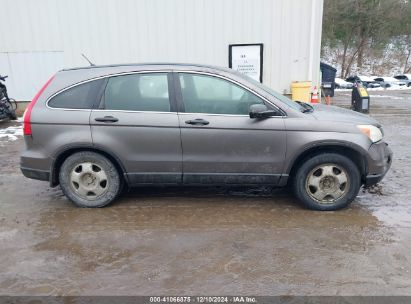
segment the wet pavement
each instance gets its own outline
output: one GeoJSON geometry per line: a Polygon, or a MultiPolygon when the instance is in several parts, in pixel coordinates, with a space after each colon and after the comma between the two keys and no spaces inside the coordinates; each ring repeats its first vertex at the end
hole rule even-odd
{"type": "MultiPolygon", "coordinates": [[[[386,138],[394,152],[393,166],[383,182],[369,191],[362,191],[349,208],[335,212],[317,212],[305,210],[286,190],[274,190],[267,188],[228,189],[220,188],[141,188],[125,194],[111,206],[101,209],[76,209],[63,195],[59,188],[49,188],[47,183],[24,178],[19,170],[19,153],[23,145],[19,123],[1,123],[0,128],[0,294],[15,295],[348,295],[411,295],[411,90],[398,92],[388,91],[373,92],[371,98],[372,113],[385,127],[386,138]]],[[[350,92],[342,92],[333,100],[337,105],[348,106],[350,92]]]]}

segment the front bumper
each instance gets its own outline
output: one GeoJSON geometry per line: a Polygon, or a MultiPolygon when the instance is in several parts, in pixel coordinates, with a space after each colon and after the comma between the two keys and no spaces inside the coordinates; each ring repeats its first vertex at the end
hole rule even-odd
{"type": "Polygon", "coordinates": [[[391,166],[392,162],[393,153],[386,142],[380,141],[382,142],[372,144],[369,149],[367,157],[368,171],[364,184],[366,186],[370,186],[375,184],[382,180],[391,166]]]}

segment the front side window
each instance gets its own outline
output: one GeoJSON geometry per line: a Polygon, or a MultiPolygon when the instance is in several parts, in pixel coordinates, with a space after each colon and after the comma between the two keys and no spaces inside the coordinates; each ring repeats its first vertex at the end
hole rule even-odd
{"type": "Polygon", "coordinates": [[[144,111],[170,112],[170,106],[168,84],[167,73],[148,73],[146,74],[134,74],[111,77],[108,81],[104,95],[104,108],[111,110],[144,111]]]}
{"type": "Polygon", "coordinates": [[[263,100],[247,90],[229,81],[217,77],[188,73],[180,73],[179,76],[185,110],[185,112],[190,113],[228,114],[237,115],[248,115],[250,106],[253,104],[264,104],[263,100]]]}
{"type": "Polygon", "coordinates": [[[81,84],[77,85],[62,92],[50,99],[48,103],[49,106],[55,108],[78,109],[91,109],[96,101],[99,92],[104,80],[94,80],[81,84]]]}

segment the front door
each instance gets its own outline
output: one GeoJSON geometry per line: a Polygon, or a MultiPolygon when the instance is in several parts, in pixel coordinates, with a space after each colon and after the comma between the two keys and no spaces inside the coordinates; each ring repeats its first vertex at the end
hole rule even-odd
{"type": "Polygon", "coordinates": [[[182,107],[179,117],[183,152],[183,181],[187,183],[210,184],[268,184],[275,185],[279,180],[283,169],[286,150],[286,138],[283,118],[279,116],[262,119],[251,119],[248,114],[250,105],[268,103],[243,87],[228,80],[214,75],[185,72],[177,74],[178,83],[181,87],[179,97],[182,107]]]}
{"type": "Polygon", "coordinates": [[[100,108],[92,111],[90,119],[93,143],[96,147],[111,153],[120,160],[124,167],[130,185],[143,184],[176,184],[182,182],[182,157],[180,133],[178,118],[173,100],[171,75],[166,72],[147,73],[149,72],[114,76],[108,79],[100,108]]]}

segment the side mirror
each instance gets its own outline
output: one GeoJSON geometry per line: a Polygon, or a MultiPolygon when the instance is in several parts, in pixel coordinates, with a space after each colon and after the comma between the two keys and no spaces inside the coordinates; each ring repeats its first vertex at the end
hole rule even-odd
{"type": "Polygon", "coordinates": [[[279,113],[277,111],[273,110],[269,110],[267,106],[263,104],[254,104],[250,106],[250,109],[249,114],[250,118],[266,118],[274,116],[277,116],[279,113]]]}

